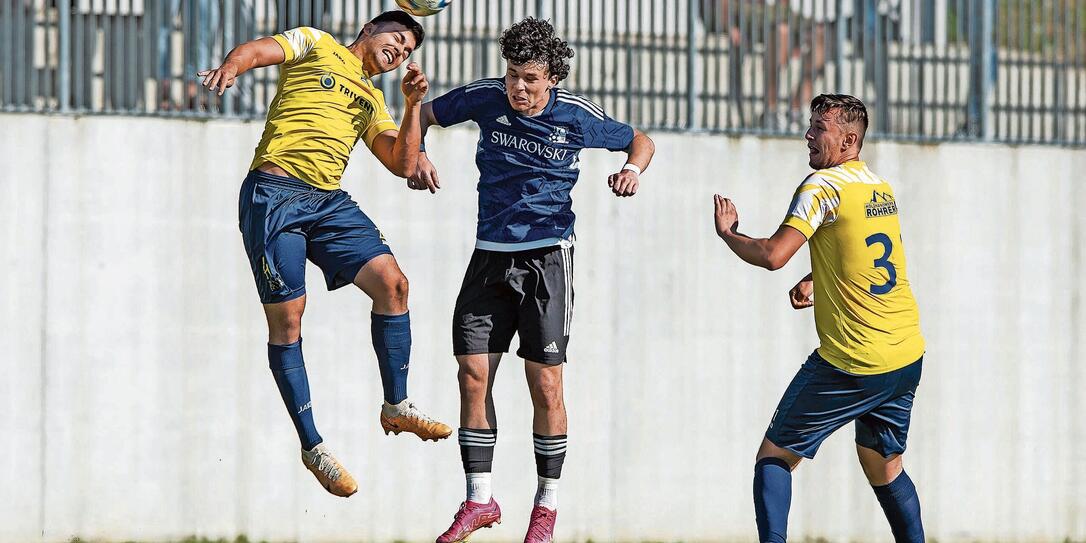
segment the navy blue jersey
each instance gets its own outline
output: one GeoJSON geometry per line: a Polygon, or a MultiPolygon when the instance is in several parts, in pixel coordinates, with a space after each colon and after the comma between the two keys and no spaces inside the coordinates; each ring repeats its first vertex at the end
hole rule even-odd
{"type": "Polygon", "coordinates": [[[451,91],[431,102],[438,125],[448,126],[471,120],[481,128],[475,161],[480,172],[477,247],[488,250],[517,251],[558,244],[572,238],[575,218],[570,193],[579,176],[579,152],[585,148],[602,148],[616,151],[628,148],[635,135],[630,126],[609,118],[599,106],[582,97],[557,88],[552,89],[545,109],[538,115],[529,117],[516,112],[508,103],[503,78],[479,80],[451,91]]]}

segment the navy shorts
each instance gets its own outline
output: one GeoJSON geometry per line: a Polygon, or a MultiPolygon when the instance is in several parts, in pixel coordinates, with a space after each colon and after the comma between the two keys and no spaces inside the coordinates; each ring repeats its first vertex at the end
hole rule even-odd
{"type": "Polygon", "coordinates": [[[809,459],[813,458],[822,442],[835,431],[850,422],[855,421],[855,442],[859,445],[876,451],[884,457],[903,453],[905,449],[913,401],[921,376],[923,358],[898,370],[876,375],[858,375],[849,373],[830,364],[815,351],[802,366],[784,393],[773,416],[765,437],[774,444],[809,459]]]}
{"type": "Polygon", "coordinates": [[[373,258],[391,252],[377,228],[345,191],[319,189],[299,180],[251,170],[242,185],[239,200],[239,226],[262,304],[290,301],[305,294],[305,261],[310,260],[323,271],[329,291],[352,283],[359,270],[373,258]]]}

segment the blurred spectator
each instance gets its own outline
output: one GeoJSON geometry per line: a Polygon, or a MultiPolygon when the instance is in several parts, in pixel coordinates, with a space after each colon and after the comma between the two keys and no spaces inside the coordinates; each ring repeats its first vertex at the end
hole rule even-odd
{"type": "Polygon", "coordinates": [[[197,72],[212,65],[214,49],[221,34],[220,24],[221,14],[220,0],[166,0],[156,6],[161,10],[158,14],[159,26],[157,49],[158,57],[158,75],[160,83],[159,110],[177,109],[208,109],[207,94],[198,92],[197,72]],[[184,94],[184,100],[173,99],[174,63],[179,56],[183,59],[180,79],[184,94]],[[179,17],[182,34],[182,47],[178,49],[173,48],[175,26],[179,17]]]}

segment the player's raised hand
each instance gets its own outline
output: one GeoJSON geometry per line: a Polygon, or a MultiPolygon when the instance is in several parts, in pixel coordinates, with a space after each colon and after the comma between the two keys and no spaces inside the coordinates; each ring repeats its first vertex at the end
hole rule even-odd
{"type": "Polygon", "coordinates": [[[813,297],[813,293],[814,285],[812,276],[809,274],[799,281],[789,292],[789,299],[793,308],[798,310],[814,306],[813,297]]]}
{"type": "Polygon", "coordinates": [[[714,194],[714,200],[715,214],[714,212],[715,225],[718,236],[724,237],[727,234],[734,232],[738,227],[738,216],[737,211],[732,201],[718,194],[714,194]]]}
{"type": "Polygon", "coordinates": [[[432,193],[436,193],[440,186],[438,175],[436,168],[423,152],[419,154],[418,164],[414,175],[407,179],[407,187],[414,190],[428,190],[432,193]]]}
{"type": "Polygon", "coordinates": [[[428,91],[428,81],[426,76],[417,62],[410,62],[407,67],[407,71],[401,83],[401,90],[404,95],[408,105],[413,105],[421,102],[428,91]]]}
{"type": "Polygon", "coordinates": [[[639,177],[637,173],[628,169],[624,169],[616,173],[612,174],[608,177],[608,185],[615,196],[622,197],[633,196],[639,187],[639,177]]]}
{"type": "Polygon", "coordinates": [[[226,89],[232,87],[235,83],[238,72],[237,67],[231,62],[224,62],[219,68],[200,71],[196,74],[203,78],[202,85],[212,92],[217,91],[218,96],[222,96],[226,89]]]}

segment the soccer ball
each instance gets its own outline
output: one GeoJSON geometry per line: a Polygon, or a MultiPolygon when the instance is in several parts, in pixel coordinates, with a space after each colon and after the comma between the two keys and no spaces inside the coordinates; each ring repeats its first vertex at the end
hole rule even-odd
{"type": "Polygon", "coordinates": [[[435,14],[447,7],[453,0],[396,0],[401,9],[415,16],[427,16],[435,14]]]}

